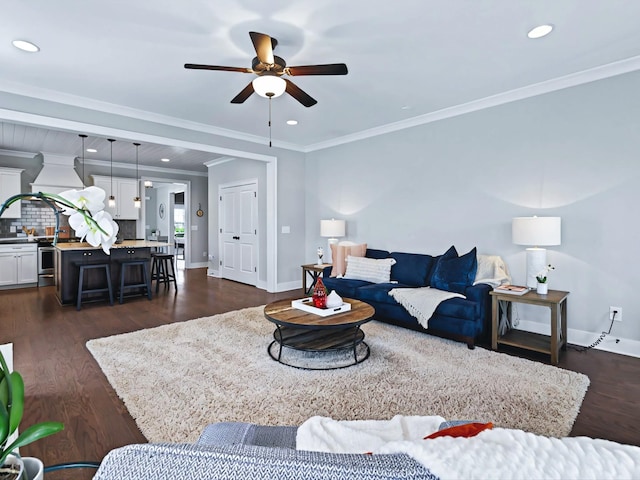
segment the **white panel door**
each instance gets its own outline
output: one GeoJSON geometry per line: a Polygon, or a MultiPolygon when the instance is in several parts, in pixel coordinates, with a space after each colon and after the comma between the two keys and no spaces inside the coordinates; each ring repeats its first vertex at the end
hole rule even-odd
{"type": "Polygon", "coordinates": [[[220,262],[221,274],[223,278],[253,285],[257,285],[257,210],[257,183],[249,183],[244,185],[221,188],[219,197],[220,203],[220,249],[221,257],[220,262]]]}

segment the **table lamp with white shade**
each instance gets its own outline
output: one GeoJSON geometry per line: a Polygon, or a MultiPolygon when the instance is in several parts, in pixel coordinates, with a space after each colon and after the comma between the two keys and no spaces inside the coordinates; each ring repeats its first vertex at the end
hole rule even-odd
{"type": "Polygon", "coordinates": [[[519,245],[526,245],[531,247],[526,249],[527,257],[526,285],[531,288],[535,288],[537,284],[536,276],[547,267],[547,253],[546,249],[540,247],[551,246],[556,246],[561,244],[561,217],[534,217],[517,217],[512,219],[512,243],[519,245]]]}
{"type": "Polygon", "coordinates": [[[328,237],[328,254],[331,255],[331,244],[338,244],[338,237],[345,237],[346,225],[345,220],[340,220],[332,219],[330,220],[321,220],[321,231],[320,233],[322,237],[328,237]]]}

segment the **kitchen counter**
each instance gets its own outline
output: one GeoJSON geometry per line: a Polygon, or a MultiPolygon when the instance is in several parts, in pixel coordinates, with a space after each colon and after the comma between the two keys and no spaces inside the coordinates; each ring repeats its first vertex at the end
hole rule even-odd
{"type": "MultiPolygon", "coordinates": [[[[100,247],[95,247],[85,242],[78,242],[60,243],[55,246],[56,262],[56,292],[59,302],[63,305],[75,305],[77,298],[79,265],[86,264],[106,263],[110,264],[111,283],[116,293],[121,281],[122,262],[129,260],[146,260],[150,263],[152,248],[170,246],[167,242],[140,240],[126,240],[119,244],[114,244],[107,255],[100,247]]],[[[104,288],[106,284],[104,274],[95,270],[89,272],[85,279],[85,289],[104,288]]],[[[143,282],[142,274],[138,269],[126,270],[124,281],[126,285],[139,284],[143,282]]],[[[147,275],[151,266],[147,265],[147,275]]],[[[91,295],[86,299],[91,300],[91,295]]]]}
{"type": "MultiPolygon", "coordinates": [[[[112,245],[111,249],[132,248],[145,248],[166,247],[171,245],[166,242],[142,240],[126,240],[121,243],[112,245]]],[[[95,247],[86,242],[69,242],[67,243],[58,243],[55,247],[62,251],[85,250],[102,250],[102,246],[95,247]]]]}

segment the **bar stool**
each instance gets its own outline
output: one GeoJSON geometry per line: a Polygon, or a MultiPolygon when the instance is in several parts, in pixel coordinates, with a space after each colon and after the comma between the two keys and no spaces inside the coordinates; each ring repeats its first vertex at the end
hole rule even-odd
{"type": "Polygon", "coordinates": [[[172,282],[177,293],[178,289],[174,265],[174,254],[156,253],[151,254],[152,259],[151,282],[156,281],[156,293],[158,293],[161,282],[165,285],[165,289],[168,290],[172,282]]]}
{"type": "Polygon", "coordinates": [[[124,296],[125,290],[140,288],[144,288],[147,296],[150,301],[152,299],[151,284],[148,272],[149,259],[141,259],[123,260],[119,263],[121,267],[120,274],[119,303],[122,304],[124,301],[124,296]],[[125,279],[128,268],[135,268],[135,267],[139,268],[141,273],[142,283],[135,283],[125,284],[125,279]]]}
{"type": "Polygon", "coordinates": [[[77,303],[76,307],[79,311],[81,308],[83,295],[93,293],[108,292],[108,297],[110,305],[114,304],[113,292],[112,288],[110,267],[109,263],[97,263],[93,264],[81,263],[75,263],[79,268],[77,299],[77,303]],[[93,288],[89,289],[84,287],[85,271],[94,269],[103,269],[106,277],[106,287],[93,288]]]}

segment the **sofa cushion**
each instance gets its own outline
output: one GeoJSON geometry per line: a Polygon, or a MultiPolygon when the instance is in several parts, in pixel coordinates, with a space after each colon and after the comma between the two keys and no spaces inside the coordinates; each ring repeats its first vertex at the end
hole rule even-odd
{"type": "Polygon", "coordinates": [[[444,301],[439,304],[434,313],[450,317],[455,317],[466,320],[473,321],[478,317],[478,303],[462,298],[453,298],[444,301]]]}
{"type": "Polygon", "coordinates": [[[341,296],[358,299],[357,290],[361,287],[371,285],[371,282],[360,280],[342,278],[324,277],[323,282],[329,293],[333,290],[341,296]]]}
{"type": "Polygon", "coordinates": [[[422,287],[428,285],[428,277],[431,270],[434,257],[430,255],[394,252],[389,255],[395,259],[396,263],[391,270],[391,279],[408,286],[422,287]]]}
{"type": "Polygon", "coordinates": [[[349,255],[360,257],[364,257],[367,250],[367,244],[339,244],[330,244],[332,259],[332,266],[331,277],[344,276],[346,269],[346,260],[349,255]]]}
{"type": "Polygon", "coordinates": [[[477,268],[477,255],[475,246],[471,251],[464,255],[454,258],[441,258],[438,262],[431,278],[431,286],[443,290],[464,294],[467,287],[472,285],[475,279],[477,268]]]}
{"type": "Polygon", "coordinates": [[[363,286],[357,289],[356,295],[359,300],[369,303],[373,302],[377,303],[394,304],[398,304],[396,300],[388,294],[390,290],[396,288],[408,287],[410,286],[393,283],[383,283],[381,284],[372,284],[363,286]]]}
{"type": "Polygon", "coordinates": [[[372,259],[364,257],[359,257],[349,256],[347,259],[347,269],[344,278],[353,279],[364,280],[375,283],[385,283],[390,281],[390,276],[391,266],[397,262],[393,258],[381,259],[372,259]]]}

